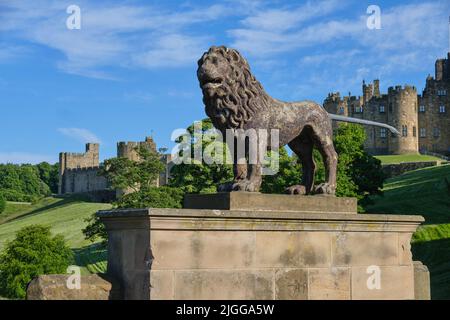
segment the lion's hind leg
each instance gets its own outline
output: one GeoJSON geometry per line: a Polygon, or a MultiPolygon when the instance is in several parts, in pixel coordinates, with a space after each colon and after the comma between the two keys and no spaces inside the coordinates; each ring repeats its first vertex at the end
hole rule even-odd
{"type": "Polygon", "coordinates": [[[322,156],[324,162],[326,174],[326,182],[322,183],[315,187],[314,193],[319,194],[323,194],[334,195],[336,190],[337,168],[337,163],[338,159],[337,154],[334,147],[332,139],[332,135],[331,124],[330,128],[326,128],[326,130],[320,131],[315,131],[314,136],[315,144],[322,156]]]}
{"type": "Polygon", "coordinates": [[[315,165],[313,157],[313,148],[314,144],[312,139],[308,128],[305,128],[301,135],[297,137],[288,144],[289,146],[300,159],[302,163],[302,169],[303,173],[301,185],[294,185],[286,188],[286,193],[291,194],[298,194],[300,195],[309,194],[312,192],[314,180],[315,170],[315,165]]]}

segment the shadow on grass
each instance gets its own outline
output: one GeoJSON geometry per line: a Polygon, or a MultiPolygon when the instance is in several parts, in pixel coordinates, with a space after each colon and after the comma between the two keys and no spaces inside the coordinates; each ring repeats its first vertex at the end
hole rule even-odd
{"type": "Polygon", "coordinates": [[[95,243],[81,248],[73,249],[76,265],[82,267],[86,268],[90,273],[105,273],[107,265],[107,252],[106,245],[102,243],[95,243]]]}
{"type": "Polygon", "coordinates": [[[450,239],[441,239],[437,240],[415,243],[412,244],[412,251],[414,260],[420,261],[427,266],[430,272],[431,295],[432,299],[450,299],[450,239]]]}
{"type": "Polygon", "coordinates": [[[66,206],[75,202],[79,202],[80,200],[69,198],[65,199],[63,199],[60,201],[55,202],[51,204],[41,207],[26,213],[6,220],[5,222],[9,222],[19,220],[26,217],[37,214],[41,212],[66,206]]]}

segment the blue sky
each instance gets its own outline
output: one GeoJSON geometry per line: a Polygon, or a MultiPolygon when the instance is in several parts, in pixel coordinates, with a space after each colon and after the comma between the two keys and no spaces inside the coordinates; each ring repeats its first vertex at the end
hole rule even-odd
{"type": "Polygon", "coordinates": [[[211,1],[94,1],[0,0],[0,162],[56,162],[59,151],[82,152],[86,141],[101,142],[101,159],[115,156],[117,141],[139,141],[152,133],[159,147],[172,147],[171,134],[174,129],[183,128],[205,116],[196,74],[197,60],[210,46],[223,44],[238,49],[248,59],[253,72],[272,96],[284,100],[311,99],[321,103],[330,91],[360,95],[362,80],[380,79],[383,92],[389,85],[412,84],[422,91],[427,74],[433,74],[435,59],[446,56],[449,47],[448,22],[450,11],[450,1],[241,1],[237,0],[211,1]],[[67,7],[74,4],[81,8],[81,30],[70,30],[66,27],[67,7]],[[371,3],[381,7],[381,29],[367,29],[367,8],[371,3]]]}

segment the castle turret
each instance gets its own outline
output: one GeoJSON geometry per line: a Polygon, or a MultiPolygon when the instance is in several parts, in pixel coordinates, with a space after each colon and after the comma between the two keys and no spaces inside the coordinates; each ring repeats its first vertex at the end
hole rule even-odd
{"type": "Polygon", "coordinates": [[[139,142],[118,142],[117,145],[117,156],[120,157],[126,158],[135,161],[139,161],[139,157],[136,149],[140,146],[144,146],[145,147],[149,149],[147,150],[155,151],[156,153],[156,145],[152,138],[151,137],[147,137],[146,136],[145,141],[139,142]]]}
{"type": "Polygon", "coordinates": [[[389,139],[389,153],[394,154],[418,153],[418,136],[417,132],[418,120],[417,108],[418,100],[417,91],[415,87],[411,86],[406,86],[403,88],[399,86],[388,88],[388,123],[397,129],[401,135],[397,136],[391,135],[389,139]]]}
{"type": "Polygon", "coordinates": [[[65,174],[67,170],[75,169],[98,168],[99,166],[99,143],[87,143],[85,147],[85,153],[71,153],[63,152],[59,154],[59,178],[58,193],[63,194],[69,192],[74,192],[73,188],[69,188],[69,183],[66,178],[65,174]]]}

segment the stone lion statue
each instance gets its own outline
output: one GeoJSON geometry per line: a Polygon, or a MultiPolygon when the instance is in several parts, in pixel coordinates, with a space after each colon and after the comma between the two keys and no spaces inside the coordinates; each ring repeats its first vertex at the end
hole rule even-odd
{"type": "MultiPolygon", "coordinates": [[[[336,188],[336,170],[338,157],[333,145],[331,117],[323,107],[313,101],[291,102],[284,102],[271,97],[267,94],[262,86],[252,74],[248,63],[238,51],[224,46],[217,47],[213,46],[204,54],[198,62],[197,76],[203,93],[203,99],[206,113],[215,127],[225,135],[226,129],[279,129],[279,148],[287,144],[301,160],[303,170],[303,176],[300,184],[287,187],[286,192],[290,194],[319,194],[334,195],[336,188]],[[326,181],[314,187],[315,164],[313,158],[313,149],[314,145],[320,151],[325,165],[326,173],[326,181]]],[[[234,181],[219,187],[219,191],[246,191],[255,192],[259,191],[262,181],[261,164],[259,160],[254,164],[238,162],[235,157],[234,162],[234,181]]],[[[348,119],[341,119],[341,121],[358,122],[348,119]]],[[[271,150],[270,140],[266,149],[271,150]]]]}

